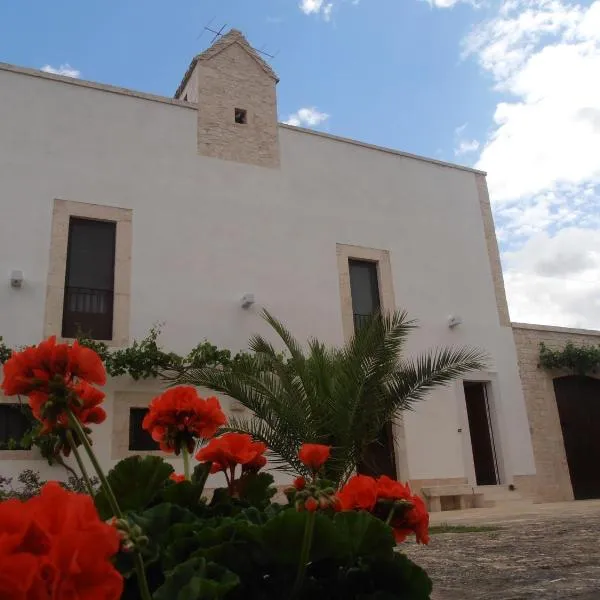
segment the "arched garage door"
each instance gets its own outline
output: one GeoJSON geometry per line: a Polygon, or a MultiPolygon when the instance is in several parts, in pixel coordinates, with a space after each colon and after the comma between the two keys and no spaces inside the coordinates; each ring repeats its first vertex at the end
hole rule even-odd
{"type": "Polygon", "coordinates": [[[567,376],[554,379],[554,387],[570,475],[575,498],[579,499],[600,498],[600,380],[584,376],[567,376]]]}

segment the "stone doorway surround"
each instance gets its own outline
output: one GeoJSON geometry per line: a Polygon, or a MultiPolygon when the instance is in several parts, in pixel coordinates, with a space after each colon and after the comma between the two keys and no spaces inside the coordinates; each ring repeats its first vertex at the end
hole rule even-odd
{"type": "Polygon", "coordinates": [[[527,411],[536,465],[536,476],[531,481],[515,482],[516,488],[532,487],[528,491],[537,500],[543,502],[573,501],[574,497],[554,389],[553,379],[566,373],[551,373],[539,366],[540,342],[553,349],[562,349],[569,341],[580,346],[584,345],[591,346],[600,344],[600,331],[517,323],[512,323],[513,332],[517,353],[519,369],[527,411]]]}

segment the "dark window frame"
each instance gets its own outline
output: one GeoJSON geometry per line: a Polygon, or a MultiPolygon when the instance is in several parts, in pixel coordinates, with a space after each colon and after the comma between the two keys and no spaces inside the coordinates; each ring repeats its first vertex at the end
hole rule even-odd
{"type": "MultiPolygon", "coordinates": [[[[24,447],[19,444],[23,437],[31,428],[31,423],[27,417],[23,412],[24,406],[18,403],[8,403],[4,402],[0,404],[0,450],[10,450],[27,451],[31,449],[30,447],[24,447]],[[17,446],[10,448],[8,447],[11,442],[16,442],[17,446]],[[13,417],[13,421],[12,425],[9,421],[9,417],[13,417]],[[14,421],[19,421],[17,424],[14,421]]],[[[24,410],[28,410],[27,406],[24,410]]]]}
{"type": "Polygon", "coordinates": [[[237,108],[238,107],[234,108],[234,119],[236,124],[245,125],[248,123],[248,113],[247,109],[237,108]]]}
{"type": "Polygon", "coordinates": [[[129,410],[128,447],[129,451],[143,452],[160,451],[159,444],[153,440],[150,434],[142,428],[142,422],[145,415],[148,411],[148,407],[131,407],[129,410]]]}
{"type": "Polygon", "coordinates": [[[62,338],[74,338],[81,334],[93,339],[111,341],[113,337],[114,319],[115,275],[116,258],[117,221],[93,219],[71,215],[69,219],[69,228],[67,246],[67,254],[63,300],[63,312],[61,330],[62,338]],[[112,253],[110,257],[111,271],[110,278],[112,287],[108,288],[93,287],[87,288],[70,285],[72,252],[73,244],[73,230],[76,225],[84,222],[106,227],[112,237],[112,253]],[[82,308],[82,310],[72,310],[73,306],[82,308]]]}
{"type": "Polygon", "coordinates": [[[351,294],[353,318],[354,327],[355,331],[370,319],[372,315],[381,310],[381,296],[380,281],[379,262],[371,260],[348,258],[349,282],[351,294]],[[371,288],[370,290],[375,310],[369,313],[358,313],[355,309],[355,299],[352,293],[352,274],[353,266],[360,267],[369,267],[371,278],[370,284],[371,288]]]}

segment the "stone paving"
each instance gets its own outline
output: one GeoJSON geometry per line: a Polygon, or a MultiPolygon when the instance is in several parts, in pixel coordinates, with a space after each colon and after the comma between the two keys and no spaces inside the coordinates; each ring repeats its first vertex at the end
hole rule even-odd
{"type": "Polygon", "coordinates": [[[532,505],[513,512],[489,509],[486,517],[486,509],[448,513],[434,513],[432,521],[439,523],[480,525],[488,523],[501,527],[497,532],[449,533],[433,535],[429,546],[407,545],[402,548],[410,558],[425,568],[434,582],[434,600],[600,600],[600,501],[589,501],[542,505],[532,505]]]}

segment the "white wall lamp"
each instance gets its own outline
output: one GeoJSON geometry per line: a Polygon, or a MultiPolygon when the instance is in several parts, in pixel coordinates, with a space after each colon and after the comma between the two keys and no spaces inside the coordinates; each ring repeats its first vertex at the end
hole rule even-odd
{"type": "Polygon", "coordinates": [[[251,306],[255,304],[255,299],[254,294],[250,293],[246,293],[248,294],[244,294],[241,300],[241,306],[243,309],[247,309],[251,307],[251,306]]]}
{"type": "Polygon", "coordinates": [[[448,318],[448,327],[452,329],[462,324],[463,322],[462,317],[454,315],[448,318]]]}
{"type": "Polygon", "coordinates": [[[10,281],[11,287],[16,288],[21,288],[23,283],[24,278],[23,271],[19,270],[13,270],[10,275],[10,281]]]}

